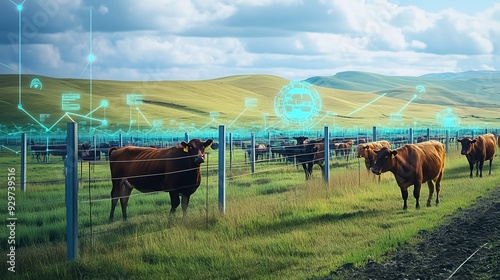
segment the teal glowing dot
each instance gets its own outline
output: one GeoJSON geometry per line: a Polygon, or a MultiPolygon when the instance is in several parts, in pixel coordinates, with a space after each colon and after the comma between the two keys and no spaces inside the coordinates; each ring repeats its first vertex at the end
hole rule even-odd
{"type": "Polygon", "coordinates": [[[18,109],[22,110],[23,108],[22,104],[18,104],[18,109]]]}
{"type": "Polygon", "coordinates": [[[94,60],[94,56],[91,54],[89,54],[88,57],[88,61],[91,62],[94,60]]]}
{"type": "Polygon", "coordinates": [[[107,120],[103,120],[102,123],[103,126],[107,126],[108,124],[107,120]]]}
{"type": "Polygon", "coordinates": [[[108,101],[106,100],[102,100],[101,103],[102,108],[103,107],[107,107],[108,105],[108,101]]]}
{"type": "Polygon", "coordinates": [[[17,9],[18,11],[22,11],[23,8],[22,5],[17,5],[17,9]]]}

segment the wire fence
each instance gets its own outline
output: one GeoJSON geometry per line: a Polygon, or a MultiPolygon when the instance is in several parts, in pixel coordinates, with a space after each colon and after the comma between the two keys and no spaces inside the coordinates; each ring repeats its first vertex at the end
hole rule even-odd
{"type": "MultiPolygon", "coordinates": [[[[64,184],[65,180],[64,165],[64,157],[50,159],[40,163],[28,148],[26,192],[22,194],[17,190],[16,210],[26,230],[19,233],[20,247],[43,242],[64,241],[65,213],[64,184]]],[[[303,172],[301,165],[315,162],[315,160],[297,160],[297,158],[307,158],[316,153],[303,150],[295,154],[287,154],[282,152],[301,146],[291,137],[276,136],[257,138],[255,142],[266,147],[264,152],[252,163],[248,153],[256,155],[254,147],[249,147],[251,141],[247,138],[238,139],[228,144],[226,158],[227,180],[236,186],[239,182],[248,181],[251,177],[268,173],[303,172]],[[255,164],[256,169],[252,171],[251,164],[255,164]]],[[[111,186],[110,161],[103,155],[99,160],[79,160],[79,189],[78,204],[81,209],[79,213],[79,237],[92,239],[95,234],[118,232],[123,228],[119,226],[110,226],[107,218],[111,203],[111,186]]],[[[330,168],[343,166],[349,168],[359,168],[359,159],[357,164],[350,164],[355,157],[356,145],[377,140],[388,140],[394,149],[409,143],[417,143],[422,136],[425,140],[434,139],[446,143],[454,153],[459,148],[456,140],[465,136],[473,137],[489,131],[485,130],[454,131],[438,130],[415,130],[411,138],[408,130],[387,133],[383,130],[378,130],[375,137],[369,133],[346,133],[342,136],[331,137],[330,168]],[[342,153],[338,153],[338,144],[352,142],[352,145],[342,153]]],[[[208,216],[210,205],[217,205],[215,191],[217,185],[218,167],[218,155],[209,150],[206,155],[206,163],[200,167],[202,181],[198,191],[204,196],[205,202],[200,195],[195,201],[199,204],[193,207],[208,216]]],[[[114,197],[118,199],[126,197],[136,201],[134,215],[148,215],[166,212],[169,200],[164,196],[156,196],[165,190],[144,193],[136,191],[129,195],[114,197]]],[[[0,144],[0,170],[14,167],[19,171],[21,146],[11,139],[0,144]]],[[[170,176],[187,170],[178,170],[170,172],[145,173],[114,178],[121,180],[136,178],[170,176]]],[[[158,158],[120,161],[122,164],[131,162],[162,164],[175,159],[158,158]]],[[[320,139],[320,134],[304,135],[311,140],[320,139]]],[[[2,182],[0,189],[4,193],[6,184],[2,182]]],[[[6,209],[6,205],[0,202],[0,209],[6,209]]],[[[97,143],[93,143],[94,150],[97,143]]]]}

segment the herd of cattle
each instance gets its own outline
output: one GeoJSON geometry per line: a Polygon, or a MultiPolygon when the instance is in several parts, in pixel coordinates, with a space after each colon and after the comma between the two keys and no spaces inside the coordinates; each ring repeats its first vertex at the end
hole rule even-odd
{"type": "MultiPolygon", "coordinates": [[[[127,218],[126,211],[128,199],[134,187],[141,192],[154,192],[163,191],[170,193],[172,214],[180,204],[185,215],[190,197],[198,188],[201,181],[200,164],[204,162],[205,149],[216,144],[210,139],[203,141],[199,139],[192,139],[187,143],[183,141],[177,146],[166,148],[128,146],[120,147],[106,143],[92,149],[89,144],[80,144],[78,155],[82,160],[100,160],[100,152],[104,153],[109,160],[112,184],[110,221],[114,219],[114,211],[119,198],[121,206],[123,220],[127,218]]],[[[365,166],[367,171],[379,176],[387,171],[393,174],[398,185],[404,202],[403,209],[407,210],[408,188],[414,186],[413,195],[416,200],[416,209],[420,207],[419,201],[421,185],[426,182],[430,191],[426,206],[430,206],[434,192],[436,192],[435,205],[439,204],[439,197],[445,162],[445,146],[441,141],[435,140],[419,139],[416,144],[405,144],[400,146],[385,140],[373,142],[359,141],[354,149],[352,140],[336,144],[328,144],[333,154],[347,158],[353,150],[358,158],[364,158],[365,166]]],[[[296,142],[292,145],[271,148],[267,145],[258,145],[253,149],[240,145],[250,155],[254,155],[255,159],[274,157],[279,160],[293,161],[298,165],[302,165],[306,180],[310,180],[314,164],[319,165],[324,174],[324,139],[309,140],[306,136],[294,137],[296,142]]],[[[497,140],[493,134],[487,133],[473,138],[465,137],[456,141],[461,144],[461,154],[467,158],[470,169],[470,177],[473,177],[473,170],[476,165],[476,176],[482,177],[483,163],[489,161],[489,175],[496,151],[496,147],[500,145],[500,135],[497,140]]],[[[56,147],[32,145],[31,148],[37,158],[47,156],[48,153],[65,157],[66,146],[62,145],[56,147]]]]}

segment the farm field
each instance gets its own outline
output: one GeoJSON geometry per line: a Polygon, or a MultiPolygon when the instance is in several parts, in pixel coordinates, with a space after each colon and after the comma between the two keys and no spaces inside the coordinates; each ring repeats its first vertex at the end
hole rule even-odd
{"type": "MultiPolygon", "coordinates": [[[[44,164],[31,159],[28,165],[28,184],[26,193],[16,189],[16,245],[16,273],[7,273],[7,279],[45,279],[49,278],[70,279],[131,279],[144,278],[167,279],[307,279],[324,277],[348,262],[361,267],[369,261],[382,262],[402,244],[416,244],[420,232],[429,232],[450,221],[454,213],[471,205],[479,197],[486,197],[498,189],[498,163],[494,160],[492,175],[481,178],[470,178],[466,160],[453,145],[447,157],[440,206],[415,210],[412,196],[408,199],[409,210],[403,212],[401,195],[392,174],[383,174],[380,185],[364,168],[363,163],[355,159],[349,162],[336,158],[331,163],[330,185],[323,184],[318,166],[314,167],[313,180],[305,182],[303,170],[291,165],[268,161],[257,163],[257,174],[251,174],[249,165],[244,163],[243,152],[235,155],[234,165],[227,169],[226,190],[226,214],[219,214],[217,200],[217,152],[211,152],[202,168],[202,185],[192,197],[186,220],[180,213],[172,217],[168,214],[169,206],[168,194],[162,193],[145,195],[134,191],[129,202],[128,221],[122,222],[120,210],[116,213],[114,222],[109,223],[110,193],[109,165],[105,162],[94,165],[83,162],[79,168],[80,175],[79,200],[79,253],[77,261],[69,263],[66,259],[65,228],[64,177],[62,160],[44,164]]],[[[19,164],[16,156],[1,156],[1,167],[5,169],[19,164]]],[[[422,187],[421,202],[427,197],[428,189],[422,187]]],[[[6,188],[0,188],[0,196],[7,197],[6,188]]],[[[6,231],[1,231],[1,240],[6,240],[6,231]]],[[[2,251],[6,250],[8,244],[2,243],[2,251]]]]}

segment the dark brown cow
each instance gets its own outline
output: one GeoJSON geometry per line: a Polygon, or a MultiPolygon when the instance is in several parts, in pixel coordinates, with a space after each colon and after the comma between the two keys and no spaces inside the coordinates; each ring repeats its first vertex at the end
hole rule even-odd
{"type": "Polygon", "coordinates": [[[338,144],[336,147],[336,155],[340,154],[342,157],[343,155],[346,160],[349,160],[349,156],[351,152],[351,151],[354,141],[352,140],[346,142],[338,144]]]}
{"type": "Polygon", "coordinates": [[[487,160],[489,160],[489,175],[491,175],[491,170],[492,162],[496,152],[496,140],[494,135],[490,133],[486,134],[480,135],[473,140],[468,137],[461,139],[456,140],[462,144],[461,154],[466,156],[469,163],[470,169],[470,177],[473,177],[472,173],[473,171],[474,163],[476,166],[476,176],[482,177],[483,164],[487,160]]]}
{"type": "Polygon", "coordinates": [[[113,187],[111,193],[112,202],[110,216],[110,220],[113,220],[115,208],[119,198],[122,209],[122,216],[125,221],[127,218],[126,210],[129,197],[133,188],[135,188],[141,192],[157,192],[161,191],[170,192],[171,208],[170,213],[174,213],[177,207],[181,204],[184,215],[188,207],[190,196],[196,191],[201,181],[200,164],[204,162],[204,154],[205,150],[213,142],[211,138],[204,142],[199,139],[192,139],[188,143],[182,142],[179,146],[175,147],[159,149],[147,147],[137,147],[131,146],[119,148],[111,148],[109,152],[110,166],[113,187]]]}
{"type": "MultiPolygon", "coordinates": [[[[371,142],[363,144],[359,144],[356,148],[356,153],[358,158],[364,158],[365,160],[365,166],[368,172],[370,172],[370,168],[374,166],[376,159],[377,156],[374,150],[379,150],[384,147],[388,148],[392,148],[389,142],[385,140],[380,140],[382,141],[371,142]]],[[[379,182],[380,180],[380,175],[379,177],[379,182]]]]}
{"type": "Polygon", "coordinates": [[[312,169],[315,164],[319,165],[321,169],[323,178],[325,174],[324,171],[324,139],[318,139],[314,140],[306,140],[302,143],[303,147],[303,153],[296,156],[297,162],[302,164],[305,174],[306,180],[310,179],[312,175],[312,169]]]}
{"type": "Polygon", "coordinates": [[[441,187],[441,182],[443,175],[445,159],[445,146],[440,142],[432,140],[415,144],[407,144],[398,149],[392,150],[385,147],[380,150],[376,151],[377,157],[375,164],[371,169],[373,173],[379,175],[382,173],[389,171],[393,173],[397,183],[400,188],[404,203],[403,210],[407,209],[408,188],[414,184],[414,189],[413,194],[416,200],[416,209],[420,208],[419,200],[421,187],[422,183],[428,182],[429,194],[427,202],[427,207],[431,206],[431,201],[434,191],[434,185],[432,181],[435,181],[436,197],[436,205],[439,205],[439,195],[441,187]]]}

